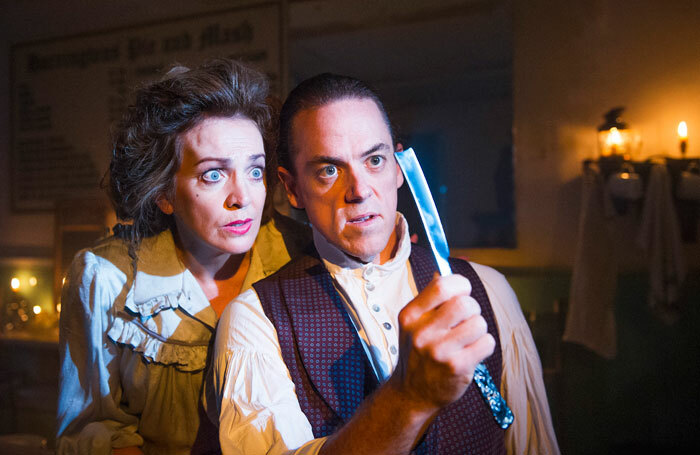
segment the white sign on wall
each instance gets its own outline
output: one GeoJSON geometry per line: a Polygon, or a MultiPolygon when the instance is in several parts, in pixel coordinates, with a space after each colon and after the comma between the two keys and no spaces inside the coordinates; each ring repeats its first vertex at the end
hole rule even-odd
{"type": "Polygon", "coordinates": [[[110,157],[110,125],[120,118],[130,98],[133,88],[146,81],[158,79],[174,63],[192,67],[211,57],[229,57],[248,61],[266,73],[270,79],[273,90],[281,94],[283,82],[283,40],[281,2],[272,2],[248,7],[93,34],[15,45],[11,53],[11,144],[12,206],[15,211],[53,210],[55,200],[95,197],[100,194],[99,183],[108,165],[110,157]]]}

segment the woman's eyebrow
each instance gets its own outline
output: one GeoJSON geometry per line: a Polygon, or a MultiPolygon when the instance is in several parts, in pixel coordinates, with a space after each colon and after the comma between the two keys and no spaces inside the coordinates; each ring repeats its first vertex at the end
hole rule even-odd
{"type": "MultiPolygon", "coordinates": [[[[195,166],[198,166],[203,163],[212,162],[218,163],[221,167],[225,167],[229,166],[233,163],[233,159],[229,158],[213,157],[203,157],[195,163],[195,166]]],[[[261,159],[265,159],[265,154],[256,154],[248,156],[247,159],[250,162],[254,162],[261,159]]]]}
{"type": "Polygon", "coordinates": [[[265,154],[261,154],[263,153],[259,154],[250,155],[248,159],[252,162],[262,159],[264,160],[265,156],[265,154]]]}
{"type": "Polygon", "coordinates": [[[199,160],[195,163],[195,167],[203,163],[212,161],[218,163],[223,167],[230,165],[230,163],[233,161],[229,158],[209,157],[203,157],[203,158],[199,160]]]}

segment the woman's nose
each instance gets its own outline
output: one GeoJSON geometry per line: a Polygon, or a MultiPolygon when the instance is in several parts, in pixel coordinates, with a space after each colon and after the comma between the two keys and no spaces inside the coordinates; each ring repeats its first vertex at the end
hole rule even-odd
{"type": "Polygon", "coordinates": [[[227,194],[225,202],[226,209],[239,209],[247,206],[250,202],[250,197],[247,189],[245,185],[239,182],[237,178],[232,177],[227,188],[227,194]]]}

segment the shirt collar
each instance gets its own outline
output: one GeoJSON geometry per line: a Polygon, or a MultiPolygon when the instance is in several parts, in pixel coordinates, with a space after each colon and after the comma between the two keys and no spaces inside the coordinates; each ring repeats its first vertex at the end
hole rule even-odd
{"type": "Polygon", "coordinates": [[[214,329],[218,318],[205,295],[193,276],[185,266],[178,256],[171,230],[167,230],[155,236],[144,239],[139,246],[136,273],[134,277],[133,294],[133,303],[125,304],[129,309],[143,317],[152,316],[166,308],[179,308],[214,329]]]}
{"type": "Polygon", "coordinates": [[[155,236],[146,238],[141,241],[138,251],[136,274],[134,278],[134,285],[133,296],[135,303],[140,304],[163,295],[176,293],[180,291],[186,291],[185,276],[186,268],[178,256],[171,230],[166,230],[155,236]]]}
{"type": "MultiPolygon", "coordinates": [[[[169,229],[155,236],[143,239],[139,247],[137,261],[137,272],[134,278],[133,293],[133,308],[129,308],[141,314],[155,312],[165,299],[170,306],[177,305],[190,314],[195,316],[214,328],[218,317],[194,277],[178,256],[173,236],[169,229]]],[[[272,273],[290,260],[282,236],[272,220],[261,226],[251,252],[251,263],[245,278],[241,293],[252,285],[252,283],[272,273]]]]}
{"type": "Polygon", "coordinates": [[[410,255],[411,248],[407,222],[402,214],[397,211],[396,222],[398,237],[398,247],[396,253],[393,258],[383,264],[365,263],[355,258],[351,257],[331,243],[316,229],[312,225],[314,244],[322,260],[328,271],[332,274],[341,273],[345,270],[354,271],[371,267],[381,270],[389,272],[396,270],[404,266],[410,255]]]}

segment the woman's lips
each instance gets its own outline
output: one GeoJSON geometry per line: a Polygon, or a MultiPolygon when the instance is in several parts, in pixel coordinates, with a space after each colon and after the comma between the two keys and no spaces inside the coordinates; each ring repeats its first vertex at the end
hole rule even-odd
{"type": "Polygon", "coordinates": [[[237,235],[244,235],[249,231],[252,226],[252,219],[248,219],[244,220],[237,220],[227,224],[222,228],[230,233],[237,235]]]}

